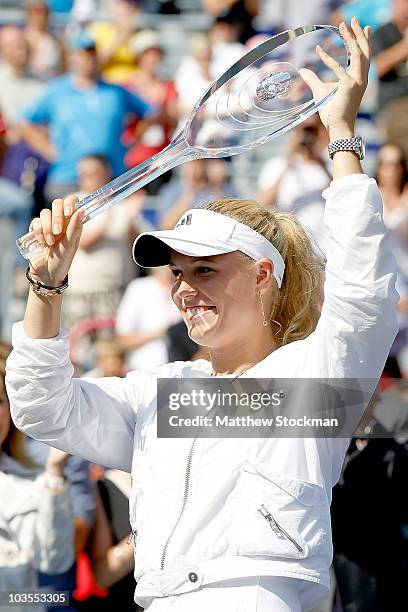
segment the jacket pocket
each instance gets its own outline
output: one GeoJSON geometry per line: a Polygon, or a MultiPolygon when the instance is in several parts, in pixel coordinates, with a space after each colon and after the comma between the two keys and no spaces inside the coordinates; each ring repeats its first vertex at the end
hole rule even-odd
{"type": "Polygon", "coordinates": [[[157,556],[155,540],[152,536],[148,519],[146,512],[146,502],[143,490],[139,489],[130,497],[130,514],[131,534],[128,541],[134,545],[134,550],[136,573],[142,573],[148,569],[157,566],[157,556]]]}
{"type": "Polygon", "coordinates": [[[327,512],[324,501],[324,490],[317,485],[298,480],[283,474],[272,472],[268,466],[245,462],[241,471],[239,485],[240,489],[239,502],[231,530],[230,547],[231,554],[250,556],[295,559],[301,559],[311,556],[317,552],[325,530],[323,526],[327,512]]]}

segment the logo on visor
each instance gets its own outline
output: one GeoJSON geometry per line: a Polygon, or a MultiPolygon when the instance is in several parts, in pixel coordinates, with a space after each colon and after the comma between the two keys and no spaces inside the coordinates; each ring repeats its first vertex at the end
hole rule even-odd
{"type": "Polygon", "coordinates": [[[177,224],[175,227],[177,227],[183,225],[191,225],[192,219],[192,214],[188,214],[187,216],[182,218],[177,224]]]}

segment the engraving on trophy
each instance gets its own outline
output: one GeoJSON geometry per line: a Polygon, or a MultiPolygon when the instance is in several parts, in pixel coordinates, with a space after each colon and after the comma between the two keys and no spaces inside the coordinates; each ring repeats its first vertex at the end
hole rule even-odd
{"type": "Polygon", "coordinates": [[[288,91],[291,81],[291,75],[287,72],[275,72],[277,73],[272,73],[265,77],[258,85],[256,90],[256,94],[259,99],[263,101],[267,101],[283,95],[288,91]]]}

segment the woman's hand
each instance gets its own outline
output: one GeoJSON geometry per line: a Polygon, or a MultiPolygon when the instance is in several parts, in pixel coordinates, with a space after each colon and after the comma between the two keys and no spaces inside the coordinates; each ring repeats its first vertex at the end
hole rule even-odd
{"type": "MultiPolygon", "coordinates": [[[[354,136],[354,124],[361,101],[367,86],[370,60],[370,30],[369,25],[363,30],[356,17],[352,17],[351,30],[342,22],[339,27],[340,32],[351,54],[351,63],[347,71],[324,51],[320,46],[316,46],[316,51],[324,64],[332,70],[338,81],[336,94],[328,103],[321,108],[319,112],[321,120],[328,132],[331,141],[341,138],[346,138],[354,136]]],[[[333,91],[333,83],[326,83],[320,80],[318,76],[309,69],[298,70],[306,84],[310,87],[315,98],[319,98],[333,91]]]]}
{"type": "Polygon", "coordinates": [[[70,268],[74,256],[78,248],[82,231],[84,211],[80,209],[74,212],[78,198],[74,195],[70,195],[65,200],[57,199],[53,201],[51,210],[47,209],[42,210],[39,218],[34,218],[30,225],[30,229],[34,231],[37,239],[42,245],[46,246],[45,252],[31,259],[30,264],[32,277],[49,286],[58,286],[62,284],[70,268]]]}

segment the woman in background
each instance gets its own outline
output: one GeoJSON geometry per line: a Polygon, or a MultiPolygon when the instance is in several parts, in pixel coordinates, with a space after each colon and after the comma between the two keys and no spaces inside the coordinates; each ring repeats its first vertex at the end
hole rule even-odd
{"type": "MultiPolygon", "coordinates": [[[[38,589],[38,571],[50,574],[57,574],[65,572],[74,564],[74,530],[69,499],[69,487],[63,473],[64,467],[69,455],[57,449],[51,449],[44,471],[37,469],[25,452],[25,437],[13,424],[10,417],[9,404],[4,382],[5,374],[5,361],[12,347],[0,342],[0,591],[26,591],[38,589]]],[[[33,610],[39,612],[46,607],[23,605],[13,606],[14,610],[27,612],[33,610]]]]}

